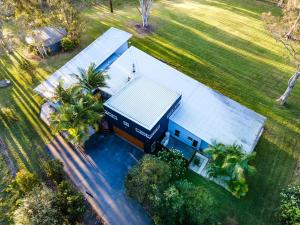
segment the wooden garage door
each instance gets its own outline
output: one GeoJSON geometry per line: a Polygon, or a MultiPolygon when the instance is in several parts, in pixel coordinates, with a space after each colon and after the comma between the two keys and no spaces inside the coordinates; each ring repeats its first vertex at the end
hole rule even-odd
{"type": "Polygon", "coordinates": [[[126,132],[114,126],[113,129],[116,135],[117,135],[124,139],[138,148],[142,150],[144,150],[144,143],[138,139],[134,137],[126,132]]]}

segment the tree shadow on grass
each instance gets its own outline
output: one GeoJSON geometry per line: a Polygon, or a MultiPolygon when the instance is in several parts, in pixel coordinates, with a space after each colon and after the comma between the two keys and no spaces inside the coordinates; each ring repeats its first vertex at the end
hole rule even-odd
{"type": "Polygon", "coordinates": [[[5,76],[13,82],[10,91],[5,93],[5,97],[0,98],[1,102],[5,98],[9,100],[4,104],[14,107],[19,115],[20,120],[14,123],[10,123],[2,119],[0,120],[1,133],[8,145],[12,157],[19,167],[25,167],[30,170],[33,170],[40,174],[40,170],[39,157],[45,155],[44,148],[45,142],[51,138],[51,135],[47,127],[43,124],[39,118],[39,104],[36,98],[33,98],[33,92],[29,84],[19,78],[23,75],[19,73],[12,73],[8,66],[7,62],[0,62],[0,72],[5,74],[5,76]]]}
{"type": "MultiPolygon", "coordinates": [[[[289,106],[288,113],[280,109],[275,100],[282,92],[286,87],[286,81],[290,74],[282,68],[275,66],[277,64],[283,64],[283,58],[277,55],[273,57],[273,53],[260,50],[256,52],[255,48],[261,49],[259,46],[251,45],[247,42],[214,27],[202,22],[188,17],[182,16],[184,21],[194,20],[191,24],[199,33],[203,31],[209,35],[211,39],[204,38],[189,27],[186,23],[182,24],[167,19],[161,22],[165,24],[165,29],[144,39],[135,39],[134,44],[149,53],[165,61],[175,65],[176,68],[188,74],[192,77],[220,91],[224,94],[261,113],[268,116],[268,114],[278,120],[287,120],[286,116],[291,120],[300,126],[299,115],[299,105],[294,104],[289,106]],[[242,51],[251,51],[254,56],[260,56],[258,58],[245,55],[242,51]],[[232,49],[229,45],[234,45],[239,42],[237,49],[232,49]],[[266,59],[272,60],[272,64],[264,61],[266,59]],[[218,43],[228,43],[225,46],[218,43]],[[246,49],[241,49],[244,45],[246,49]],[[217,44],[214,40],[218,40],[217,44]]],[[[292,97],[299,102],[299,94],[300,88],[296,87],[292,97]]]]}

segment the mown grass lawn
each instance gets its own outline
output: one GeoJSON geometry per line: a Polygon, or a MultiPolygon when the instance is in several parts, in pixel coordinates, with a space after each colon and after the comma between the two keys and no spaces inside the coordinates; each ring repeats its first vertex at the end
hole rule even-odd
{"type": "Polygon", "coordinates": [[[18,66],[21,56],[17,54],[0,59],[0,79],[7,78],[12,79],[13,85],[9,88],[0,90],[0,105],[13,107],[21,119],[15,123],[9,122],[0,117],[0,135],[4,138],[17,165],[39,172],[40,168],[39,157],[45,155],[44,145],[52,136],[48,129],[38,118],[39,106],[43,101],[31,89],[62,65],[82,48],[111,26],[117,27],[133,33],[132,44],[154,56],[167,62],[181,71],[267,117],[265,131],[256,149],[257,155],[255,162],[258,172],[250,181],[250,191],[246,198],[239,200],[234,198],[221,188],[190,173],[189,178],[198,184],[208,189],[217,202],[216,212],[222,216],[228,215],[235,218],[243,225],[259,225],[274,224],[274,211],[278,205],[278,192],[288,183],[294,181],[296,176],[294,172],[299,155],[300,143],[300,84],[296,87],[286,107],[279,107],[274,100],[284,91],[289,76],[293,72],[293,68],[287,65],[287,60],[283,57],[284,51],[281,45],[275,42],[264,29],[260,13],[271,10],[275,13],[279,13],[278,9],[268,1],[240,0],[158,0],[154,3],[150,22],[154,28],[151,35],[138,35],[133,25],[141,21],[135,6],[136,1],[131,0],[125,4],[120,0],[115,0],[115,12],[112,16],[106,7],[98,6],[92,7],[83,11],[82,15],[85,25],[80,48],[69,54],[57,55],[39,63],[36,71],[26,72],[20,70],[18,66]]]}

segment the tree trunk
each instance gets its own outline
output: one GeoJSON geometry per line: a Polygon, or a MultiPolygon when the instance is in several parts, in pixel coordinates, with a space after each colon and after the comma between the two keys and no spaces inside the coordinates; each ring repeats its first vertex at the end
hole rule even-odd
{"type": "Polygon", "coordinates": [[[278,7],[282,7],[284,0],[279,0],[277,4],[278,7]]]}
{"type": "Polygon", "coordinates": [[[287,38],[291,38],[293,32],[297,26],[300,20],[300,11],[299,11],[298,15],[293,25],[290,29],[286,34],[286,36],[287,38]]]}
{"type": "Polygon", "coordinates": [[[152,0],[140,0],[140,9],[138,9],[141,15],[142,19],[143,26],[144,28],[148,26],[148,19],[149,17],[152,4],[152,0]]]}
{"type": "Polygon", "coordinates": [[[143,26],[144,28],[148,26],[148,20],[147,16],[143,16],[142,21],[143,19],[143,26]]]}
{"type": "Polygon", "coordinates": [[[286,90],[283,95],[278,98],[277,101],[280,105],[284,105],[287,101],[287,100],[293,89],[297,81],[300,77],[300,71],[298,71],[289,79],[288,84],[288,86],[286,90]]]}
{"type": "Polygon", "coordinates": [[[113,5],[112,0],[109,0],[109,4],[111,13],[113,13],[113,5]]]}

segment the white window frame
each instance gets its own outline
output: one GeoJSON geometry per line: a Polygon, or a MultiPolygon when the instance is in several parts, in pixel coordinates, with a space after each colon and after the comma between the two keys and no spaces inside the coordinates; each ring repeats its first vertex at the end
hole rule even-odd
{"type": "Polygon", "coordinates": [[[158,125],[155,129],[151,134],[151,135],[148,134],[137,128],[135,128],[135,131],[140,134],[144,136],[149,139],[151,139],[160,128],[160,125],[158,125]]]}
{"type": "Polygon", "coordinates": [[[105,111],[105,114],[114,119],[114,120],[118,120],[118,117],[115,115],[107,111],[105,111]]]}

